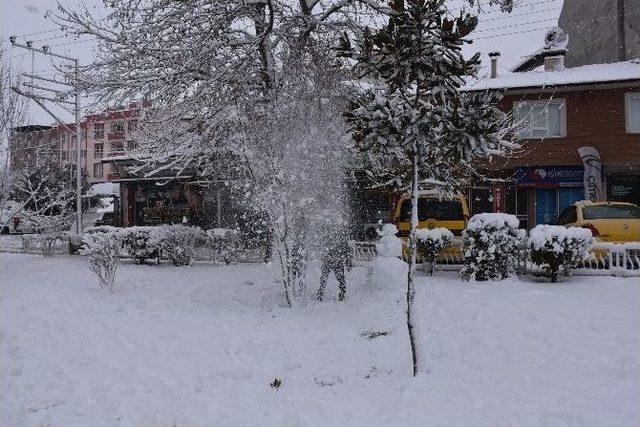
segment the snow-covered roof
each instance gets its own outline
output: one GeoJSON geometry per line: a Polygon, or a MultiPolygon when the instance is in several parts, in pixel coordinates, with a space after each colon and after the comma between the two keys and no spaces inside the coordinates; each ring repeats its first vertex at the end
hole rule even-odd
{"type": "Polygon", "coordinates": [[[560,70],[548,71],[506,72],[495,78],[486,77],[466,85],[462,89],[469,91],[478,90],[524,88],[571,85],[582,84],[640,80],[640,59],[607,64],[594,64],[560,70]]]}
{"type": "Polygon", "coordinates": [[[99,183],[93,184],[89,190],[89,195],[118,195],[120,190],[119,188],[119,184],[111,182],[103,182],[99,183]]]}

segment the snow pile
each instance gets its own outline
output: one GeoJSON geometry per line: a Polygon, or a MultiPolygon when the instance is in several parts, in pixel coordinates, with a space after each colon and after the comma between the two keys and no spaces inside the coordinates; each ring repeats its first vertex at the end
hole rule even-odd
{"type": "Polygon", "coordinates": [[[80,253],[88,259],[89,265],[89,269],[97,275],[100,288],[105,288],[113,292],[116,271],[118,267],[122,242],[122,236],[116,229],[110,230],[104,227],[104,229],[96,230],[84,234],[82,240],[82,246],[80,253]]]}
{"type": "Polygon", "coordinates": [[[396,236],[398,230],[394,224],[385,224],[379,232],[381,236],[379,240],[376,244],[376,256],[370,265],[369,274],[369,282],[372,289],[401,289],[406,280],[406,276],[408,271],[408,266],[402,259],[403,245],[402,240],[396,236]]]}
{"type": "Polygon", "coordinates": [[[484,213],[475,215],[470,219],[466,229],[463,234],[465,253],[465,264],[461,271],[461,276],[467,280],[481,281],[507,279],[515,268],[519,248],[524,237],[524,230],[518,230],[519,222],[516,216],[499,213],[484,213]]]}
{"type": "Polygon", "coordinates": [[[572,269],[576,268],[580,263],[588,259],[594,242],[591,231],[585,228],[577,227],[567,227],[552,225],[539,225],[531,230],[528,242],[531,261],[535,264],[541,266],[549,276],[552,282],[556,282],[560,275],[569,276],[572,269]]]}
{"type": "Polygon", "coordinates": [[[436,259],[437,261],[438,254],[451,245],[454,237],[453,233],[449,230],[445,228],[435,228],[433,229],[418,229],[416,232],[416,236],[418,244],[418,250],[430,267],[430,274],[433,275],[436,259]]]}

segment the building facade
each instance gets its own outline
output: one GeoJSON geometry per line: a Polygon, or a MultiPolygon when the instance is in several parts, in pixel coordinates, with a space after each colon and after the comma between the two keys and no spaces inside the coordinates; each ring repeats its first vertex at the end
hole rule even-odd
{"type": "Polygon", "coordinates": [[[518,126],[517,135],[523,148],[507,158],[497,159],[485,166],[489,175],[504,180],[490,185],[477,184],[469,192],[469,200],[472,212],[504,212],[518,215],[522,228],[530,228],[538,224],[554,224],[562,211],[575,201],[589,198],[585,194],[585,166],[579,150],[585,147],[593,148],[600,158],[598,182],[592,184],[602,187],[598,200],[624,201],[640,204],[640,62],[632,61],[567,68],[563,64],[564,57],[556,54],[550,58],[543,58],[543,69],[495,75],[473,85],[472,90],[500,90],[505,92],[500,106],[503,111],[512,114],[518,126]]]}

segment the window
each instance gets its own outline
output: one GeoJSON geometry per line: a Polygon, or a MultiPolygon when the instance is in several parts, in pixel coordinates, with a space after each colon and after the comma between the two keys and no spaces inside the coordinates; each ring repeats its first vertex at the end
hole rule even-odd
{"type": "Polygon", "coordinates": [[[94,126],[94,139],[103,139],[104,137],[104,123],[95,123],[94,126]]]}
{"type": "Polygon", "coordinates": [[[94,147],[94,156],[96,159],[100,159],[103,158],[104,152],[104,146],[101,142],[100,144],[95,144],[94,147]]]}
{"type": "Polygon", "coordinates": [[[117,154],[119,154],[123,152],[124,150],[122,142],[113,142],[111,145],[112,153],[117,154]]]}
{"type": "MultiPolygon", "coordinates": [[[[422,221],[430,219],[441,220],[464,220],[463,210],[459,200],[441,200],[429,198],[418,198],[418,213],[419,221],[422,221]]],[[[411,217],[411,199],[404,200],[401,206],[400,221],[409,221],[411,217]]]]}
{"type": "Polygon", "coordinates": [[[128,131],[131,132],[136,130],[137,128],[137,120],[132,120],[127,123],[128,128],[128,131]]]}
{"type": "Polygon", "coordinates": [[[97,179],[102,179],[103,177],[103,164],[101,163],[96,163],[94,164],[93,177],[97,179]]]}
{"type": "Polygon", "coordinates": [[[127,150],[130,151],[135,150],[137,145],[135,141],[133,140],[128,140],[127,143],[127,150]]]}
{"type": "Polygon", "coordinates": [[[610,205],[605,205],[587,206],[583,208],[583,216],[585,220],[610,219],[640,219],[640,207],[633,205],[612,204],[610,205]]]}
{"type": "Polygon", "coordinates": [[[566,114],[565,101],[560,99],[555,100],[543,101],[522,101],[516,102],[514,107],[515,111],[514,117],[518,126],[517,137],[528,139],[551,138],[558,138],[566,136],[566,114]]]}
{"type": "Polygon", "coordinates": [[[119,133],[124,132],[124,122],[122,121],[115,121],[110,124],[110,132],[113,133],[119,133]]]}
{"type": "Polygon", "coordinates": [[[640,133],[640,92],[635,92],[631,93],[627,93],[625,97],[626,102],[626,128],[628,133],[640,133]]]}
{"type": "Polygon", "coordinates": [[[575,206],[571,206],[567,208],[560,214],[558,221],[559,226],[560,225],[564,225],[574,223],[577,221],[577,209],[575,206]]]}

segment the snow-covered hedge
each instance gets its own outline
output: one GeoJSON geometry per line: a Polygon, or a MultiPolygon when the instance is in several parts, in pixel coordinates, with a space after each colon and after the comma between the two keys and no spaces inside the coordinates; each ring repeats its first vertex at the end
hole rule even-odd
{"type": "Polygon", "coordinates": [[[207,230],[208,244],[212,256],[217,260],[222,261],[228,264],[235,258],[236,258],[243,248],[243,240],[238,230],[219,228],[207,230]]]}
{"type": "Polygon", "coordinates": [[[484,281],[508,278],[515,268],[517,262],[518,250],[524,239],[524,230],[518,230],[519,222],[516,216],[499,213],[481,213],[473,216],[468,222],[467,229],[463,232],[465,263],[461,271],[461,276],[467,280],[484,281]]]}
{"type": "Polygon", "coordinates": [[[591,231],[585,228],[575,227],[567,227],[551,225],[538,225],[530,231],[528,242],[531,261],[535,264],[541,266],[555,284],[560,275],[567,276],[571,275],[571,270],[577,267],[579,263],[588,259],[594,242],[591,231]]]}
{"type": "Polygon", "coordinates": [[[157,227],[141,226],[123,228],[120,233],[122,240],[122,245],[126,253],[140,264],[144,264],[147,259],[157,257],[159,253],[159,243],[158,234],[153,232],[157,227]]]}
{"type": "Polygon", "coordinates": [[[89,262],[89,269],[98,276],[99,284],[100,288],[106,288],[113,292],[116,271],[119,263],[119,259],[122,242],[122,236],[118,229],[102,229],[98,230],[94,229],[88,230],[82,236],[83,245],[79,252],[83,255],[86,256],[89,262]]]}
{"type": "Polygon", "coordinates": [[[197,246],[201,245],[206,241],[207,236],[201,228],[177,224],[175,225],[167,225],[158,227],[153,230],[151,237],[152,246],[157,247],[162,253],[170,258],[174,265],[181,266],[190,264],[197,246]]]}
{"type": "Polygon", "coordinates": [[[416,235],[418,246],[418,250],[428,264],[430,274],[433,275],[434,271],[435,263],[439,254],[452,243],[454,236],[452,232],[445,228],[436,228],[432,229],[419,229],[416,231],[416,235]]]}

